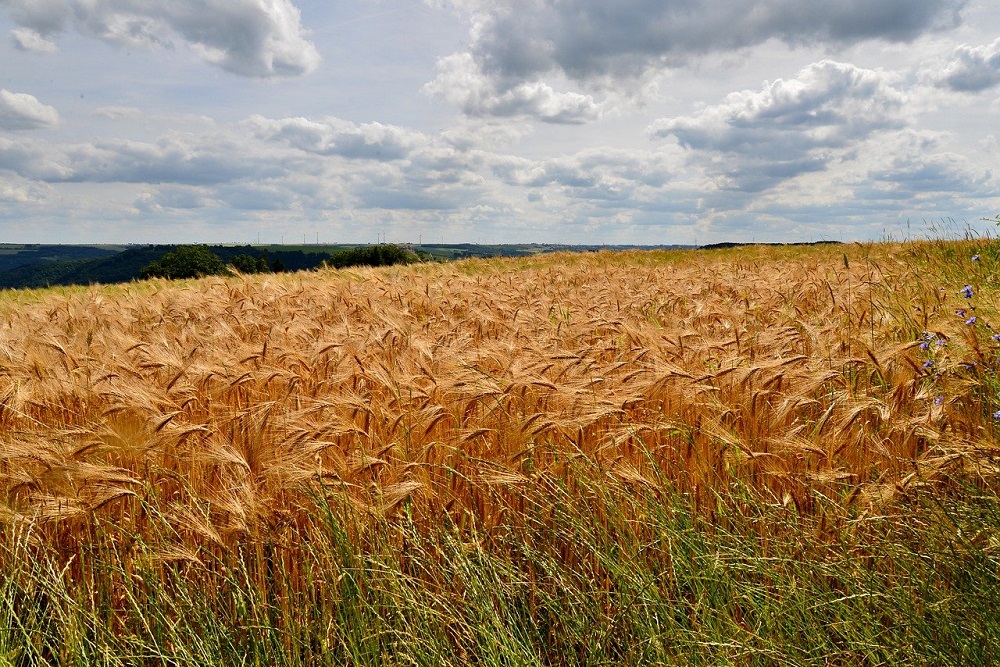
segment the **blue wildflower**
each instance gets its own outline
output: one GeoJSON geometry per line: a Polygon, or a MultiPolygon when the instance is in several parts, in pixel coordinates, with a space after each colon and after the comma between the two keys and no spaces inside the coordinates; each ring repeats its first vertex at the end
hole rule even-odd
{"type": "Polygon", "coordinates": [[[964,323],[967,325],[974,325],[977,321],[977,320],[976,316],[972,316],[964,323]]]}
{"type": "Polygon", "coordinates": [[[965,317],[966,313],[966,309],[959,309],[955,311],[956,315],[960,317],[965,317]]]}
{"type": "Polygon", "coordinates": [[[993,418],[996,419],[1000,420],[1000,410],[996,411],[998,412],[993,413],[993,418]]]}
{"type": "Polygon", "coordinates": [[[929,347],[930,343],[928,341],[924,341],[920,343],[920,349],[923,350],[927,350],[929,347]]]}
{"type": "Polygon", "coordinates": [[[933,362],[932,360],[928,360],[923,363],[923,367],[928,369],[932,367],[933,367],[933,362]]]}
{"type": "Polygon", "coordinates": [[[993,340],[997,342],[1000,342],[1000,333],[996,334],[995,333],[992,337],[993,340]]]}
{"type": "Polygon", "coordinates": [[[940,347],[944,347],[946,345],[946,341],[941,338],[939,338],[934,341],[936,346],[940,347]]]}
{"type": "Polygon", "coordinates": [[[934,400],[935,405],[940,405],[943,403],[944,399],[943,395],[938,395],[934,400]]]}
{"type": "Polygon", "coordinates": [[[963,297],[967,299],[972,298],[973,294],[973,288],[969,285],[965,285],[961,291],[963,297]]]}

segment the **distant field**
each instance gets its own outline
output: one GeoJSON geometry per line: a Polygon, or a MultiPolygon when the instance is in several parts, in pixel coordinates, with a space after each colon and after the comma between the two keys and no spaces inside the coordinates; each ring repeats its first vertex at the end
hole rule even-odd
{"type": "Polygon", "coordinates": [[[101,659],[106,664],[298,664],[988,664],[1000,647],[997,473],[998,467],[1000,245],[973,241],[782,248],[566,253],[377,269],[359,269],[42,292],[0,304],[0,571],[0,664],[57,664],[101,659]]]}

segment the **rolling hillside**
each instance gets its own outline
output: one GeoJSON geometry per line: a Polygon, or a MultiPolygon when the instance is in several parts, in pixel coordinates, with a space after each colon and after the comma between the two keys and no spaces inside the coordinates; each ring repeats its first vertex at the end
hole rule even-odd
{"type": "Polygon", "coordinates": [[[207,279],[35,293],[0,306],[0,623],[26,663],[87,664],[103,655],[123,664],[529,664],[988,664],[1000,646],[998,441],[1000,406],[1000,252],[994,243],[969,242],[800,248],[757,247],[690,252],[598,252],[207,279]]]}

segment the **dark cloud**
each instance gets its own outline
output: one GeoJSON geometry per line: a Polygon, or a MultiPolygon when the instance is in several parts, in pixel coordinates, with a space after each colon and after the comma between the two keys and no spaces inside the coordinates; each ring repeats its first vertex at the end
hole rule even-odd
{"type": "Polygon", "coordinates": [[[898,185],[905,184],[905,192],[912,196],[913,192],[927,193],[936,192],[965,193],[969,191],[970,182],[951,165],[943,163],[927,163],[909,161],[904,165],[896,164],[894,169],[869,172],[869,176],[876,181],[893,183],[898,185]]]}
{"type": "Polygon", "coordinates": [[[970,162],[966,157],[943,151],[940,143],[942,138],[925,132],[905,131],[885,139],[881,155],[873,156],[864,181],[857,186],[856,193],[866,201],[876,201],[883,199],[911,202],[943,197],[992,198],[1000,194],[1000,183],[990,170],[970,162]]]}
{"type": "Polygon", "coordinates": [[[82,33],[113,43],[147,47],[168,46],[171,36],[178,36],[186,42],[206,61],[239,75],[261,78],[274,78],[298,76],[313,70],[321,59],[314,45],[305,38],[298,10],[291,0],[183,0],[156,2],[145,0],[126,0],[87,2],[72,0],[0,0],[0,9],[5,10],[14,21],[42,36],[51,36],[73,25],[82,33]]]}
{"type": "Polygon", "coordinates": [[[1000,38],[988,45],[973,47],[963,45],[957,48],[952,59],[936,77],[938,85],[959,92],[976,93],[1000,85],[1000,38]]]}
{"type": "Polygon", "coordinates": [[[470,117],[525,117],[553,123],[586,123],[602,118],[621,95],[631,101],[657,73],[705,55],[732,52],[775,41],[790,45],[846,46],[865,41],[908,42],[928,32],[957,27],[967,0],[828,0],[820,3],[795,0],[534,0],[455,0],[459,6],[472,11],[471,43],[467,51],[439,59],[437,77],[425,89],[453,103],[470,117]],[[553,89],[552,78],[567,80],[586,89],[581,93],[553,89]],[[598,100],[586,91],[599,91],[607,97],[598,100]]]}
{"type": "Polygon", "coordinates": [[[811,157],[807,156],[798,159],[768,161],[751,159],[728,168],[722,168],[718,172],[724,179],[717,181],[721,189],[732,189],[744,194],[754,194],[766,191],[783,182],[804,174],[823,171],[828,167],[828,160],[821,156],[811,157]]]}
{"type": "Polygon", "coordinates": [[[872,39],[907,42],[929,31],[957,26],[966,0],[832,0],[805,3],[800,0],[530,0],[515,0],[499,4],[482,2],[471,51],[482,71],[501,80],[526,81],[557,70],[574,79],[637,74],[649,68],[682,62],[693,56],[757,46],[771,39],[793,45],[817,43],[849,44],[872,39]]]}
{"type": "Polygon", "coordinates": [[[73,4],[67,0],[0,0],[0,8],[8,13],[15,22],[32,30],[41,35],[49,35],[63,30],[73,15],[73,4]]]}
{"type": "Polygon", "coordinates": [[[730,94],[722,104],[706,107],[696,115],[658,120],[648,129],[655,138],[674,137],[681,146],[692,151],[692,158],[722,178],[725,188],[759,192],[798,175],[823,170],[828,162],[844,157],[844,152],[877,132],[905,126],[901,113],[907,97],[894,86],[893,75],[833,61],[820,61],[804,69],[793,79],[765,83],[761,91],[744,91],[730,94]]]}

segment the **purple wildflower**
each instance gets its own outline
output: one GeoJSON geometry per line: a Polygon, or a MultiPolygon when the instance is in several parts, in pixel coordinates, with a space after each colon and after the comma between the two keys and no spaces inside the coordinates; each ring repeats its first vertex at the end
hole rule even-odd
{"type": "Polygon", "coordinates": [[[928,369],[933,367],[933,365],[934,365],[932,360],[928,360],[923,363],[923,367],[928,369]]]}
{"type": "Polygon", "coordinates": [[[973,288],[968,284],[963,287],[961,291],[963,297],[967,299],[972,298],[973,294],[973,288]]]}
{"type": "Polygon", "coordinates": [[[965,317],[966,313],[966,309],[959,309],[955,311],[956,315],[960,317],[965,317]]]}
{"type": "Polygon", "coordinates": [[[967,325],[974,325],[977,321],[977,320],[976,316],[972,316],[964,323],[967,325]]]}
{"type": "Polygon", "coordinates": [[[938,395],[934,400],[935,405],[940,405],[943,403],[944,399],[943,395],[938,395]]]}

